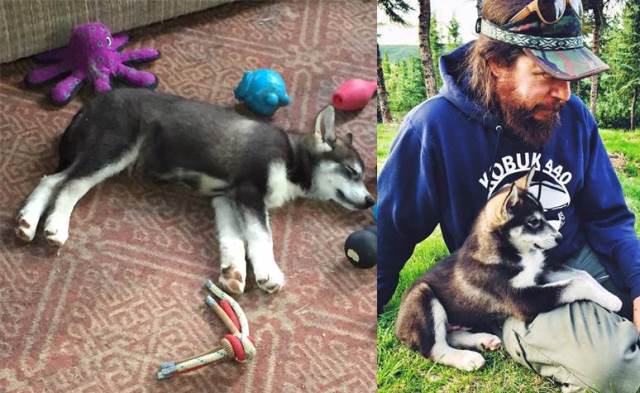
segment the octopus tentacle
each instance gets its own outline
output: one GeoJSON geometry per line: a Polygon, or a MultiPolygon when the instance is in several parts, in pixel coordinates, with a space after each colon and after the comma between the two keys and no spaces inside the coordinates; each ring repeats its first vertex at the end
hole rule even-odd
{"type": "Polygon", "coordinates": [[[111,49],[115,51],[120,49],[124,46],[129,42],[129,38],[128,35],[124,34],[118,34],[112,36],[113,40],[111,45],[111,49]]]}
{"type": "Polygon", "coordinates": [[[75,70],[72,74],[61,81],[51,90],[51,97],[53,101],[59,104],[64,104],[71,100],[87,76],[85,72],[80,70],[75,70]]]}
{"type": "Polygon", "coordinates": [[[65,62],[48,65],[43,67],[37,68],[29,72],[25,80],[26,83],[31,86],[35,86],[52,80],[60,76],[60,75],[70,71],[70,65],[65,62]]]}
{"type": "Polygon", "coordinates": [[[128,83],[134,86],[151,87],[155,87],[158,83],[157,79],[154,74],[150,73],[151,72],[140,71],[122,64],[120,64],[117,69],[116,74],[118,77],[124,80],[128,83]]]}
{"type": "Polygon", "coordinates": [[[137,64],[152,61],[157,59],[160,57],[160,53],[158,50],[151,48],[139,48],[135,49],[121,53],[120,58],[122,63],[131,64],[137,64]]]}
{"type": "Polygon", "coordinates": [[[104,93],[112,90],[112,87],[110,81],[110,75],[107,73],[100,73],[93,79],[94,88],[97,93],[104,93]]]}

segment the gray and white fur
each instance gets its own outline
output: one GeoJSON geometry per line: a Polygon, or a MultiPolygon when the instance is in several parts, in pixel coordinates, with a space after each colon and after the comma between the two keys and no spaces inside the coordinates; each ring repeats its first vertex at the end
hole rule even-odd
{"type": "Polygon", "coordinates": [[[247,259],[251,262],[258,286],[269,293],[277,291],[284,285],[284,275],[275,261],[268,209],[277,207],[297,197],[332,200],[348,209],[366,209],[375,203],[363,183],[364,164],[352,143],[351,133],[344,139],[335,136],[333,107],[329,106],[317,115],[314,133],[288,133],[272,125],[243,115],[231,109],[142,89],[118,89],[97,97],[76,114],[62,136],[59,147],[60,162],[56,173],[44,177],[27,199],[17,218],[16,235],[27,242],[33,240],[38,225],[44,215],[44,235],[50,244],[61,247],[69,238],[69,223],[72,210],[81,197],[98,183],[127,169],[134,169],[157,179],[187,183],[199,192],[212,198],[221,257],[220,282],[228,291],[242,293],[245,287],[247,259]]]}

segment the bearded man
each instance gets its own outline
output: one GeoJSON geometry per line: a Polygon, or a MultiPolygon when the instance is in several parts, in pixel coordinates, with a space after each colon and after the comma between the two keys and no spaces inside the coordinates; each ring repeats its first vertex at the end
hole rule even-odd
{"type": "Polygon", "coordinates": [[[546,218],[564,235],[561,243],[549,252],[549,257],[588,272],[603,286],[623,300],[624,305],[618,316],[591,302],[574,302],[540,315],[530,324],[511,318],[501,328],[503,344],[508,353],[520,363],[562,384],[565,392],[591,388],[597,391],[636,392],[640,384],[640,355],[638,331],[640,327],[640,244],[634,230],[634,217],[626,205],[622,190],[599,135],[595,120],[580,98],[571,95],[569,82],[605,71],[608,67],[583,45],[580,20],[582,8],[580,0],[485,0],[478,26],[479,38],[440,58],[440,68],[444,84],[439,95],[417,106],[406,116],[378,182],[378,314],[394,293],[400,271],[417,243],[428,237],[439,223],[447,247],[452,253],[463,244],[479,211],[490,196],[526,173],[532,167],[537,169],[530,187],[544,207],[546,218]]]}

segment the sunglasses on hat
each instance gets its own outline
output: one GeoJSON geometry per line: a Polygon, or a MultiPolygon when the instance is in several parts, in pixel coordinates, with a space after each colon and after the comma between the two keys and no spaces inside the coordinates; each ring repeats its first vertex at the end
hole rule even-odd
{"type": "Polygon", "coordinates": [[[583,13],[582,2],[581,0],[534,0],[526,6],[511,18],[510,23],[521,21],[534,12],[536,12],[541,21],[546,24],[553,24],[559,21],[565,13],[568,3],[572,8],[580,19],[583,13]]]}

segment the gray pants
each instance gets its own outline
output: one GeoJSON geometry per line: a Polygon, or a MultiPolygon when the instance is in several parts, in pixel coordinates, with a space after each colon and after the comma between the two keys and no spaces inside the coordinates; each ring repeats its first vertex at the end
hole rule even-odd
{"type": "MultiPolygon", "coordinates": [[[[528,325],[514,318],[508,319],[503,326],[503,344],[505,349],[515,360],[545,377],[549,377],[562,385],[563,392],[574,392],[589,389],[599,392],[636,393],[640,385],[640,339],[637,328],[632,322],[589,301],[579,301],[558,308],[550,312],[541,314],[528,325]]],[[[611,292],[620,297],[624,304],[620,314],[631,317],[631,298],[616,287],[599,261],[598,257],[589,247],[585,247],[576,257],[566,262],[568,266],[587,271],[611,292]]]]}

